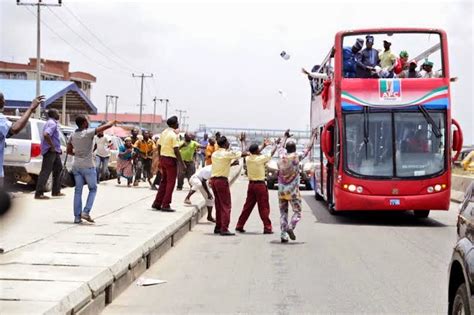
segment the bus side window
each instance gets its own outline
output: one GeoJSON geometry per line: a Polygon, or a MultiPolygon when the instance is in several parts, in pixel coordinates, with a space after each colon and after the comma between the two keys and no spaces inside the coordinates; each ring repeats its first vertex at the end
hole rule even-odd
{"type": "Polygon", "coordinates": [[[335,147],[334,150],[334,156],[335,160],[334,162],[336,171],[339,167],[340,157],[340,140],[339,131],[338,120],[336,116],[335,120],[335,123],[333,132],[334,142],[335,147]]]}

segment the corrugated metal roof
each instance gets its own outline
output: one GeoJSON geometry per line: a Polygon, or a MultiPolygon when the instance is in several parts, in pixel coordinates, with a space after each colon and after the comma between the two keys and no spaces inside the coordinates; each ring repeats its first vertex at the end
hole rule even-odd
{"type": "MultiPolygon", "coordinates": [[[[0,79],[0,90],[4,95],[6,102],[6,108],[27,107],[36,96],[36,80],[22,80],[0,79]]],[[[40,82],[41,90],[41,94],[46,96],[46,100],[43,106],[45,108],[69,92],[72,92],[78,95],[82,103],[89,108],[89,112],[97,113],[97,109],[92,102],[74,82],[68,81],[63,81],[43,80],[40,82]]]]}

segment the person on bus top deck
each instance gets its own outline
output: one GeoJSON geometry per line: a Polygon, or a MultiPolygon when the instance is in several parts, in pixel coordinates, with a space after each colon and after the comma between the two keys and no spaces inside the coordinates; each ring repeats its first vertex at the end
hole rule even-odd
{"type": "Polygon", "coordinates": [[[379,52],[373,48],[374,41],[374,37],[371,35],[366,35],[366,48],[362,50],[359,54],[356,55],[356,62],[357,66],[356,68],[357,74],[355,75],[359,78],[370,78],[377,77],[374,71],[376,66],[380,64],[379,56],[379,52]]]}
{"type": "MultiPolygon", "coordinates": [[[[355,44],[351,47],[347,46],[343,48],[343,74],[344,78],[355,78],[356,76],[356,56],[361,50],[363,46],[364,41],[360,38],[357,38],[355,44]]],[[[307,77],[311,80],[313,79],[309,76],[307,77]]],[[[311,71],[314,72],[316,71],[311,71]]]]}
{"type": "Polygon", "coordinates": [[[408,69],[402,71],[398,76],[400,78],[419,78],[421,77],[420,73],[416,70],[417,66],[417,64],[415,60],[412,60],[409,64],[409,65],[408,69]]]}
{"type": "Polygon", "coordinates": [[[433,62],[426,60],[425,61],[422,65],[420,73],[421,78],[432,78],[436,77],[436,76],[432,69],[433,69],[433,62]]]}
{"type": "Polygon", "coordinates": [[[409,55],[407,51],[404,50],[400,52],[399,57],[397,60],[393,70],[395,74],[395,75],[399,75],[402,71],[407,70],[408,66],[409,66],[408,61],[409,55]]]}
{"type": "Polygon", "coordinates": [[[382,76],[388,78],[393,78],[394,74],[393,70],[396,64],[397,59],[396,57],[392,52],[390,48],[391,46],[391,42],[390,42],[386,40],[383,41],[384,51],[379,53],[380,65],[383,71],[382,72],[382,76]]]}

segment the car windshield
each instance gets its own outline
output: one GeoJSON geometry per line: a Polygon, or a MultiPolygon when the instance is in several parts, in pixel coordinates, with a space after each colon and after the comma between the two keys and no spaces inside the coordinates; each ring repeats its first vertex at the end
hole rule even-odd
{"type": "Polygon", "coordinates": [[[343,40],[343,78],[390,78],[396,77],[405,78],[425,78],[444,77],[443,65],[442,61],[441,38],[440,34],[436,33],[410,33],[405,32],[401,33],[375,33],[371,34],[367,33],[354,35],[344,35],[343,40]],[[414,62],[413,67],[409,63],[414,62]]]}
{"type": "Polygon", "coordinates": [[[389,178],[396,177],[418,177],[429,176],[443,172],[445,163],[445,113],[440,111],[430,111],[430,115],[442,134],[438,138],[433,131],[433,127],[419,111],[394,112],[356,113],[346,114],[345,121],[346,167],[348,171],[358,175],[389,178]]]}

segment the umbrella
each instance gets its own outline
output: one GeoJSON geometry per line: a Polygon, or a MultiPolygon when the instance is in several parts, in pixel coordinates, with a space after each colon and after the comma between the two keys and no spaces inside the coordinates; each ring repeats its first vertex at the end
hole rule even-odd
{"type": "Polygon", "coordinates": [[[121,127],[113,126],[112,127],[104,131],[104,134],[113,135],[123,138],[128,136],[130,135],[130,131],[121,127]]]}

